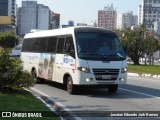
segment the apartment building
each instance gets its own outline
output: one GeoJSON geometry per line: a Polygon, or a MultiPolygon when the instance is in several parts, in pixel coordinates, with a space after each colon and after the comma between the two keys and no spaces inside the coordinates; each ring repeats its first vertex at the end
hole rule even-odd
{"type": "Polygon", "coordinates": [[[116,10],[113,6],[113,4],[112,4],[110,5],[109,5],[105,7],[104,8],[103,10],[99,10],[98,13],[98,27],[100,27],[110,29],[112,30],[116,28],[117,15],[117,11],[116,10]]]}
{"type": "Polygon", "coordinates": [[[138,23],[138,16],[137,15],[133,15],[133,11],[126,11],[128,12],[117,15],[117,29],[122,29],[129,28],[133,26],[136,27],[138,23]]]}
{"type": "Polygon", "coordinates": [[[144,24],[148,30],[153,30],[154,28],[154,22],[159,21],[160,21],[160,0],[143,0],[142,3],[143,4],[139,6],[139,16],[138,18],[139,24],[144,24]]]}
{"type": "Polygon", "coordinates": [[[5,21],[5,19],[11,18],[9,19],[11,19],[11,22],[9,26],[1,24],[0,25],[0,32],[1,30],[4,31],[2,30],[6,31],[11,29],[15,29],[16,27],[16,0],[0,0],[0,16],[4,16],[4,18],[4,20],[2,20],[0,21],[5,21]],[[7,18],[6,18],[5,17],[9,17],[7,18]]]}
{"type": "Polygon", "coordinates": [[[51,15],[51,29],[58,29],[60,26],[60,14],[52,12],[51,15]]]}

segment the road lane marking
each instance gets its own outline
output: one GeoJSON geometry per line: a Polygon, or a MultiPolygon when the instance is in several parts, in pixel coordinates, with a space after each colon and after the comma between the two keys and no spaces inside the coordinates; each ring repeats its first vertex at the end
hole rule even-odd
{"type": "Polygon", "coordinates": [[[143,93],[135,91],[122,88],[118,88],[125,91],[132,92],[138,94],[139,94],[150,97],[160,99],[160,97],[155,96],[143,93]]]}
{"type": "Polygon", "coordinates": [[[74,114],[71,110],[67,108],[59,102],[55,100],[50,96],[49,96],[46,94],[32,87],[31,90],[32,90],[42,95],[43,96],[47,97],[48,99],[52,101],[57,105],[63,109],[63,110],[68,112],[72,114],[74,119],[77,120],[83,120],[81,118],[74,114]]]}

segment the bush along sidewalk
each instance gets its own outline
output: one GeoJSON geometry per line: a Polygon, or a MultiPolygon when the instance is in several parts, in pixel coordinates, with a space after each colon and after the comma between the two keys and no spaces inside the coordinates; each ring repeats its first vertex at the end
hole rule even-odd
{"type": "MultiPolygon", "coordinates": [[[[18,58],[16,58],[10,57],[10,49],[6,49],[0,52],[0,110],[12,112],[16,115],[19,115],[15,112],[21,113],[25,113],[26,117],[26,118],[20,118],[16,117],[12,118],[2,118],[5,120],[11,120],[9,119],[18,120],[32,120],[37,118],[32,118],[33,117],[37,117],[33,114],[35,113],[39,113],[40,116],[38,116],[37,120],[50,120],[54,119],[56,120],[60,120],[60,117],[55,113],[50,110],[45,104],[30,93],[22,88],[27,88],[32,87],[35,83],[37,81],[34,81],[33,77],[30,73],[26,71],[22,71],[21,62],[22,61],[18,58]],[[30,116],[32,114],[28,114],[28,112],[30,113],[34,113],[30,116]],[[27,118],[28,116],[31,118],[27,118]]],[[[0,116],[1,118],[1,114],[0,112],[0,116]]]]}
{"type": "Polygon", "coordinates": [[[1,91],[5,88],[20,88],[33,86],[35,83],[35,82],[32,75],[28,72],[26,71],[22,71],[21,62],[22,61],[18,58],[14,58],[10,57],[9,52],[10,54],[10,49],[6,49],[1,52],[0,53],[0,91],[1,91]]]}

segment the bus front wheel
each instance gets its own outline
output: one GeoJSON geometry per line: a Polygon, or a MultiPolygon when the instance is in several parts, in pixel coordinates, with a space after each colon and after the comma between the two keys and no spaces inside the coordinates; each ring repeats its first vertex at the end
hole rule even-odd
{"type": "Polygon", "coordinates": [[[116,85],[109,85],[108,88],[109,93],[116,93],[116,92],[118,89],[118,84],[114,84],[116,85]]]}
{"type": "Polygon", "coordinates": [[[71,77],[68,77],[67,82],[67,90],[69,94],[74,94],[76,92],[75,85],[73,85],[73,82],[71,77]]]}

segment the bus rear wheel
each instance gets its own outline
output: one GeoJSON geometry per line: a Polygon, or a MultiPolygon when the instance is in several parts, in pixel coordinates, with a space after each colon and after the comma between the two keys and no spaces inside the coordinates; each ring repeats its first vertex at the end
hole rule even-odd
{"type": "Polygon", "coordinates": [[[69,76],[67,79],[67,90],[69,94],[75,94],[76,90],[75,85],[73,85],[73,81],[71,77],[69,76]]]}
{"type": "Polygon", "coordinates": [[[33,70],[32,73],[33,78],[36,83],[40,84],[44,83],[44,79],[37,77],[37,73],[36,70],[33,70]]]}
{"type": "Polygon", "coordinates": [[[118,89],[118,84],[114,84],[116,85],[109,85],[108,88],[109,93],[116,93],[116,92],[118,89]]]}

